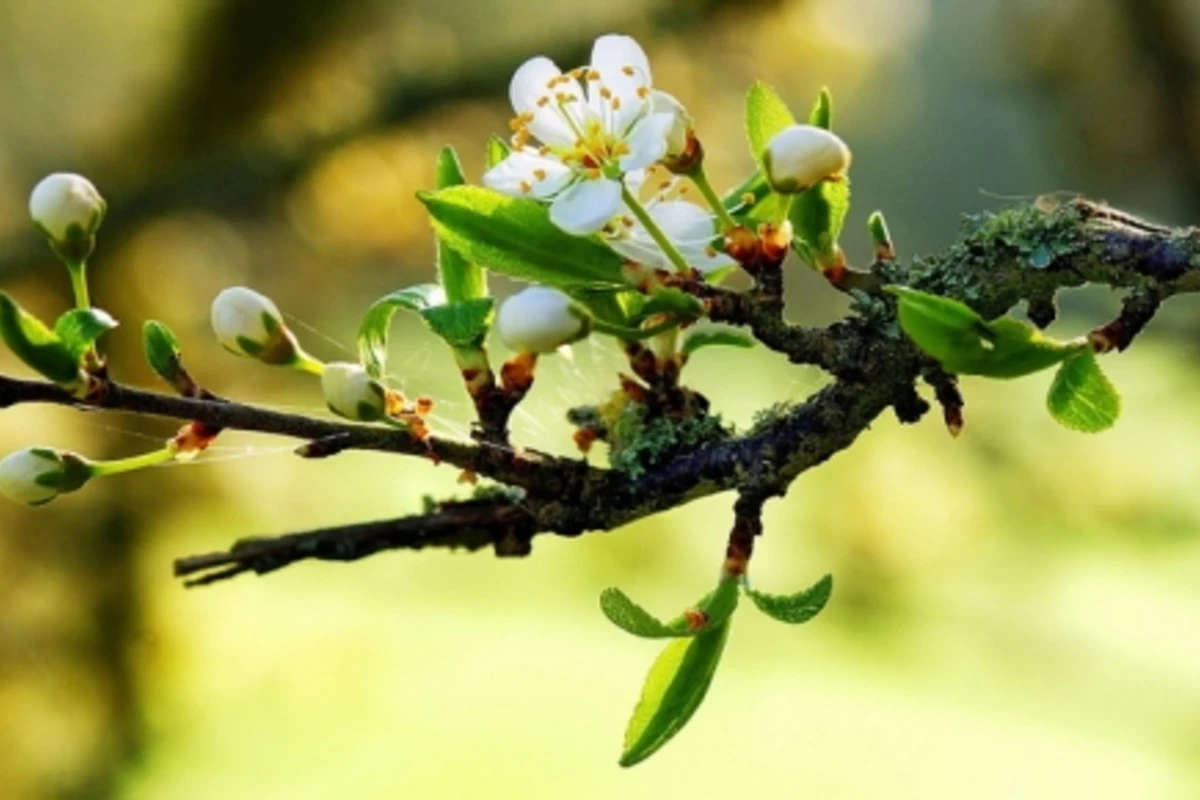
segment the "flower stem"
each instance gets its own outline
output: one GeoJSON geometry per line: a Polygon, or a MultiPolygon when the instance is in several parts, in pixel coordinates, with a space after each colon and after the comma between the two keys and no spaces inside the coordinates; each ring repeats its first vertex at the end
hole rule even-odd
{"type": "Polygon", "coordinates": [[[737,224],[708,179],[702,166],[698,166],[688,174],[691,179],[710,206],[720,221],[723,229],[727,231],[737,227],[737,224]]]}
{"type": "Polygon", "coordinates": [[[325,366],[323,362],[313,357],[298,347],[295,357],[290,366],[302,372],[305,372],[319,377],[323,374],[325,366]]]}
{"type": "Polygon", "coordinates": [[[91,306],[86,274],[86,261],[67,261],[67,267],[71,281],[77,308],[86,310],[91,306]]]}
{"type": "Polygon", "coordinates": [[[690,268],[686,260],[675,245],[671,242],[645,208],[629,190],[622,182],[622,198],[633,214],[679,272],[687,272],[690,268]]]}
{"type": "Polygon", "coordinates": [[[594,319],[590,320],[591,329],[597,332],[628,341],[648,339],[678,328],[680,321],[673,318],[649,328],[631,328],[601,321],[594,319]]]}
{"type": "Polygon", "coordinates": [[[106,461],[92,461],[89,465],[91,477],[101,477],[133,471],[169,461],[176,457],[177,449],[171,446],[167,446],[162,449],[123,459],[106,461]]]}

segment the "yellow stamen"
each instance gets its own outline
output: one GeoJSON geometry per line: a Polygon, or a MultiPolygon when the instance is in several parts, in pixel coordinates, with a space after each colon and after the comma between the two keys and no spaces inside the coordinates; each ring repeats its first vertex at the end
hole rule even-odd
{"type": "Polygon", "coordinates": [[[527,181],[521,181],[519,185],[520,191],[523,193],[530,193],[532,190],[532,185],[527,181]]]}
{"type": "Polygon", "coordinates": [[[622,67],[622,72],[626,75],[632,77],[635,73],[635,68],[629,65],[622,67]]]}
{"type": "Polygon", "coordinates": [[[532,174],[537,181],[544,181],[547,176],[546,170],[538,168],[534,170],[532,174]]]}

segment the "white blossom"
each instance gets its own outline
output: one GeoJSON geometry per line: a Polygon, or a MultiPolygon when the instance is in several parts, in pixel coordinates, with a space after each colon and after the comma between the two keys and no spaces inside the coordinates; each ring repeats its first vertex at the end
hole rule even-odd
{"type": "MultiPolygon", "coordinates": [[[[714,244],[719,241],[716,219],[707,209],[689,201],[680,199],[667,199],[678,182],[671,180],[644,204],[644,208],[666,237],[676,248],[688,264],[706,275],[734,266],[738,263],[714,244]]],[[[653,268],[675,271],[674,265],[646,228],[627,210],[604,230],[604,237],[609,246],[624,258],[653,268]]],[[[643,175],[631,176],[630,184],[641,186],[643,175]]]]}
{"type": "Polygon", "coordinates": [[[587,322],[572,312],[572,300],[565,294],[553,288],[534,286],[523,290],[505,300],[501,305],[496,317],[496,330],[503,343],[514,351],[532,353],[551,353],[561,346],[578,339],[586,333],[587,322]]]}
{"type": "Polygon", "coordinates": [[[622,175],[658,162],[668,153],[667,139],[677,119],[674,113],[656,113],[652,106],[652,77],[647,57],[637,42],[628,36],[607,35],[595,40],[590,65],[564,73],[548,57],[534,57],[518,68],[510,84],[510,99],[515,111],[513,153],[483,176],[485,185],[511,196],[550,201],[550,219],[561,229],[576,236],[596,233],[622,209],[622,175]]]}

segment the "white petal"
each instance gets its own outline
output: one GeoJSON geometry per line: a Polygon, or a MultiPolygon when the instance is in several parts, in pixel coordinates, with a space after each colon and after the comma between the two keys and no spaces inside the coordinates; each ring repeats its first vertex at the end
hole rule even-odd
{"type": "Polygon", "coordinates": [[[570,169],[557,159],[541,156],[530,150],[520,150],[512,153],[501,162],[484,174],[483,183],[491,189],[513,197],[532,197],[540,200],[549,198],[563,189],[571,180],[573,175],[570,169]]]}
{"type": "Polygon", "coordinates": [[[561,229],[574,235],[584,236],[596,233],[618,213],[621,207],[621,184],[615,180],[603,178],[592,180],[580,180],[558,195],[551,206],[550,213],[551,220],[561,229]]]}
{"type": "Polygon", "coordinates": [[[647,167],[661,160],[666,154],[668,146],[667,137],[674,123],[674,116],[670,114],[653,114],[636,123],[626,140],[631,152],[620,159],[620,167],[626,171],[647,167]]]}
{"type": "Polygon", "coordinates": [[[577,81],[571,79],[570,83],[551,85],[561,78],[562,72],[554,62],[548,58],[540,56],[528,60],[517,69],[512,78],[509,91],[511,104],[518,115],[528,113],[533,115],[533,120],[527,126],[530,133],[545,144],[553,146],[571,146],[577,137],[558,110],[553,96],[558,92],[574,90],[578,94],[582,94],[577,81]],[[549,98],[549,102],[538,104],[543,98],[549,98]]]}
{"type": "Polygon", "coordinates": [[[656,204],[651,210],[651,215],[671,241],[685,245],[705,246],[715,237],[715,227],[713,217],[702,207],[694,203],[683,200],[668,200],[656,204]]]}
{"type": "Polygon", "coordinates": [[[612,112],[612,124],[608,129],[621,134],[625,133],[634,122],[646,113],[649,103],[649,93],[652,86],[652,77],[648,59],[639,44],[632,37],[617,35],[605,35],[597,39],[593,48],[590,67],[601,75],[598,83],[608,88],[619,102],[619,110],[612,112]]]}
{"type": "Polygon", "coordinates": [[[674,271],[675,267],[667,258],[664,252],[646,234],[644,238],[640,236],[630,236],[618,238],[606,239],[606,243],[616,252],[625,259],[654,268],[674,271]]]}

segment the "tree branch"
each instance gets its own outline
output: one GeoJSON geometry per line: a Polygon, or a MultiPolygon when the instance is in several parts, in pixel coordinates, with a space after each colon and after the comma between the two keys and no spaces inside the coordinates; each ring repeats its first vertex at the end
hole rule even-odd
{"type": "MultiPolygon", "coordinates": [[[[752,298],[705,286],[702,296],[724,321],[747,326],[767,345],[799,363],[817,363],[836,379],[805,402],[770,416],[747,432],[692,449],[637,476],[618,470],[593,468],[581,461],[498,445],[433,438],[423,442],[403,431],[297,416],[232,402],[173,397],[114,385],[91,405],[200,421],[217,426],[279,434],[317,442],[304,450],[370,449],[441,460],[524,490],[524,497],[447,504],[431,514],[241,542],[226,553],[183,559],[175,565],[178,575],[205,573],[202,583],[250,571],[265,573],[302,559],[352,560],[387,549],[439,546],[478,549],[489,544],[501,555],[525,555],[538,532],[574,536],[588,531],[608,530],[708,495],[737,488],[745,518],[769,496],[782,495],[798,476],[849,446],[883,412],[894,406],[902,418],[918,417],[914,385],[923,377],[935,387],[952,429],[963,400],[952,382],[897,331],[894,302],[884,294],[856,291],[852,315],[823,329],[789,325],[777,304],[756,305],[752,298]]],[[[1024,301],[1052,302],[1057,291],[1090,282],[1132,290],[1121,317],[1096,331],[1119,332],[1110,345],[1124,347],[1172,294],[1200,291],[1200,230],[1166,230],[1100,205],[1080,200],[1061,204],[1041,202],[969,219],[963,239],[939,256],[910,263],[878,262],[872,267],[879,281],[910,286],[963,300],[990,319],[1024,301]]],[[[54,385],[0,376],[0,408],[23,402],[81,403],[54,385]]],[[[1099,336],[1093,335],[1093,347],[1103,353],[1099,336]]]]}

